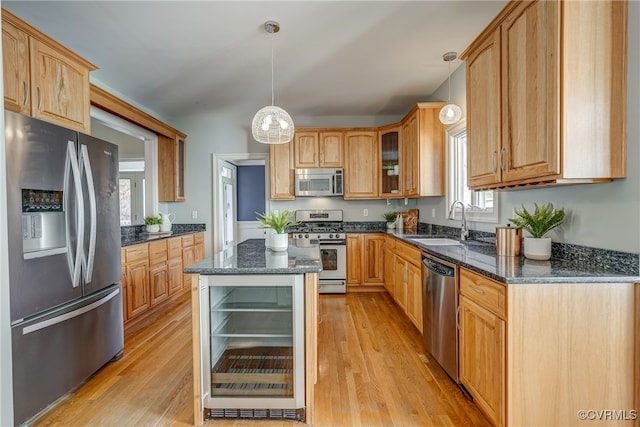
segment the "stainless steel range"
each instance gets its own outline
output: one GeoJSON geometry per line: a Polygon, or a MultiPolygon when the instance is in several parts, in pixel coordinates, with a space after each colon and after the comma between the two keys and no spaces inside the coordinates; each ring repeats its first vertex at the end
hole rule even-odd
{"type": "Polygon", "coordinates": [[[292,238],[301,243],[315,239],[319,241],[323,270],[319,274],[320,293],[346,293],[346,236],[342,228],[343,216],[343,210],[298,210],[295,214],[295,220],[302,223],[291,230],[292,238]]]}

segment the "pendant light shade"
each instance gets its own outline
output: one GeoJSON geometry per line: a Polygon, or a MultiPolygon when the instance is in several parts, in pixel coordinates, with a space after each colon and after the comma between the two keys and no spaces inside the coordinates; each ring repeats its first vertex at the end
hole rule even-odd
{"type": "MultiPolygon", "coordinates": [[[[290,142],[293,138],[294,132],[294,124],[290,115],[283,109],[274,105],[273,45],[271,51],[271,105],[261,108],[255,115],[252,121],[252,135],[257,142],[267,144],[282,144],[290,142]]],[[[273,35],[279,31],[280,25],[274,21],[267,21],[264,25],[265,31],[273,35]]]]}
{"type": "Polygon", "coordinates": [[[451,83],[450,81],[451,71],[450,67],[451,61],[457,58],[457,52],[448,52],[443,55],[443,60],[447,62],[449,71],[448,80],[448,102],[440,111],[439,115],[439,119],[443,124],[448,125],[453,124],[459,121],[462,116],[462,112],[461,108],[457,105],[451,103],[451,83]]]}

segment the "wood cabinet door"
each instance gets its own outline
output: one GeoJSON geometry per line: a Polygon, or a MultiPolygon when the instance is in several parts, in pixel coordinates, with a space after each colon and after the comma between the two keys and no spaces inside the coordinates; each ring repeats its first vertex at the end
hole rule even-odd
{"type": "Polygon", "coordinates": [[[499,27],[494,33],[487,37],[481,45],[467,57],[467,167],[467,183],[470,188],[485,186],[500,182],[501,178],[500,158],[505,153],[500,151],[501,143],[501,56],[501,33],[499,27]]]}
{"type": "Polygon", "coordinates": [[[506,182],[553,175],[560,173],[560,145],[559,141],[560,69],[560,14],[561,2],[539,1],[535,2],[521,2],[506,18],[502,26],[502,115],[502,181],[506,182]]]}
{"type": "Polygon", "coordinates": [[[295,200],[294,185],[294,171],[293,148],[293,144],[288,143],[286,144],[271,144],[269,148],[270,152],[269,164],[270,172],[270,195],[272,200],[295,200]]]}
{"type": "MultiPolygon", "coordinates": [[[[182,257],[183,269],[195,263],[195,253],[194,246],[189,246],[187,247],[183,247],[182,253],[182,257]]],[[[186,272],[183,276],[183,284],[187,284],[191,282],[191,274],[186,274],[186,272]]]]}
{"type": "Polygon", "coordinates": [[[158,149],[158,200],[162,202],[173,202],[185,200],[184,192],[185,152],[185,142],[184,138],[176,137],[171,137],[159,134],[157,143],[158,149]]]}
{"type": "Polygon", "coordinates": [[[182,257],[178,258],[173,258],[169,259],[167,263],[168,279],[168,286],[169,294],[172,295],[184,288],[183,287],[183,268],[182,257]]]}
{"type": "Polygon", "coordinates": [[[152,265],[149,270],[150,300],[150,306],[153,306],[165,300],[169,297],[169,286],[167,265],[165,261],[163,263],[152,265]]]}
{"type": "Polygon", "coordinates": [[[319,137],[320,167],[335,168],[341,168],[344,166],[343,151],[343,132],[320,132],[319,137]]]}
{"type": "Polygon", "coordinates": [[[407,294],[407,262],[403,259],[396,255],[394,258],[394,298],[398,305],[406,312],[407,294]]]}
{"type": "Polygon", "coordinates": [[[129,320],[138,315],[144,312],[150,307],[149,292],[149,282],[148,273],[149,265],[147,260],[130,263],[126,265],[127,285],[126,301],[127,319],[129,320]]]}
{"type": "Polygon", "coordinates": [[[361,285],[363,281],[363,234],[347,234],[346,248],[347,258],[347,285],[361,285]]]}
{"type": "Polygon", "coordinates": [[[406,118],[402,125],[402,162],[401,166],[402,174],[402,183],[403,195],[410,196],[419,195],[419,155],[419,110],[417,110],[406,118]]]}
{"type": "Polygon", "coordinates": [[[295,168],[315,168],[320,166],[320,152],[319,147],[318,132],[309,132],[301,131],[295,133],[294,140],[294,160],[295,168]]]}
{"type": "Polygon", "coordinates": [[[29,50],[29,42],[28,35],[8,22],[2,20],[2,48],[3,70],[4,96],[5,109],[28,115],[31,113],[30,100],[29,50]]]}
{"type": "Polygon", "coordinates": [[[90,133],[90,103],[89,70],[84,66],[78,63],[57,50],[30,37],[31,96],[32,104],[31,113],[33,117],[37,118],[88,134],[90,133]]]}
{"type": "Polygon", "coordinates": [[[401,178],[403,171],[401,168],[401,160],[402,156],[401,152],[402,140],[401,124],[380,131],[379,135],[380,157],[380,196],[386,198],[396,198],[402,196],[402,182],[401,178]]]}
{"type": "Polygon", "coordinates": [[[373,199],[378,197],[378,167],[379,159],[377,137],[377,132],[369,131],[351,131],[345,133],[345,186],[344,199],[373,199]]]}
{"type": "Polygon", "coordinates": [[[382,285],[384,282],[384,236],[376,234],[364,234],[364,276],[363,280],[366,285],[382,285]]]}
{"type": "Polygon", "coordinates": [[[473,396],[475,401],[494,424],[498,426],[504,425],[505,415],[505,362],[505,321],[467,298],[461,295],[459,316],[460,328],[460,379],[462,383],[473,396]]]}
{"type": "Polygon", "coordinates": [[[384,284],[385,288],[389,294],[393,297],[395,293],[394,284],[394,279],[395,277],[394,272],[395,256],[392,250],[388,248],[385,248],[384,253],[384,284]]]}
{"type": "Polygon", "coordinates": [[[422,275],[421,268],[411,263],[407,263],[407,294],[406,311],[407,315],[412,322],[421,333],[423,332],[423,317],[422,294],[422,275]]]}

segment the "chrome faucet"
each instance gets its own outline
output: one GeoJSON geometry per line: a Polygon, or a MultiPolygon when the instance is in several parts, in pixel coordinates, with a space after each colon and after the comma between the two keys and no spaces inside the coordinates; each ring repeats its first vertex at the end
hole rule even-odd
{"type": "Polygon", "coordinates": [[[457,200],[452,203],[450,208],[449,215],[449,219],[455,219],[455,207],[458,203],[461,207],[461,211],[462,219],[460,239],[463,241],[468,237],[469,233],[467,226],[465,212],[465,206],[461,201],[457,200]]]}

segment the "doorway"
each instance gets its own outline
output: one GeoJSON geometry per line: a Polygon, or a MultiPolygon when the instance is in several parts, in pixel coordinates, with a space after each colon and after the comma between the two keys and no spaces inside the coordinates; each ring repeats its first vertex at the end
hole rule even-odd
{"type": "MultiPolygon", "coordinates": [[[[245,215],[239,215],[243,218],[238,218],[238,199],[247,192],[249,187],[238,185],[238,168],[258,165],[264,168],[263,176],[257,176],[250,182],[252,190],[257,186],[264,187],[264,192],[255,193],[255,197],[262,198],[259,205],[265,213],[269,209],[268,190],[269,176],[268,153],[261,154],[257,153],[241,153],[237,154],[213,155],[213,199],[212,213],[213,231],[213,249],[214,253],[228,248],[249,238],[264,238],[264,230],[260,228],[260,224],[255,218],[255,211],[250,218],[245,215]],[[233,198],[233,203],[228,202],[233,198]]],[[[247,208],[242,209],[260,209],[254,204],[247,208]]]]}

